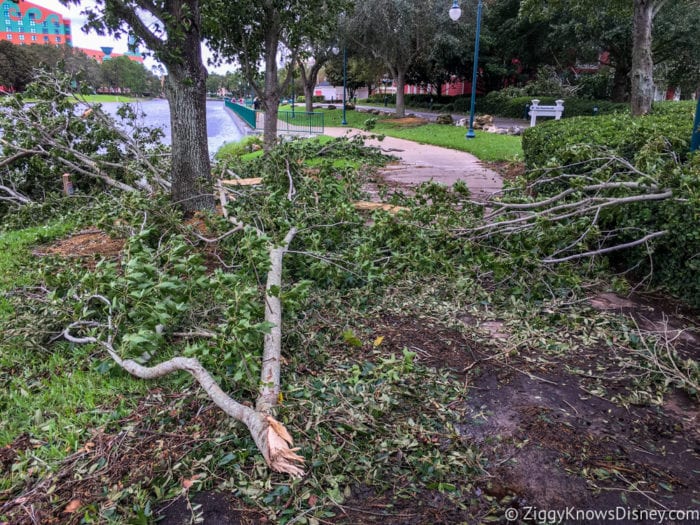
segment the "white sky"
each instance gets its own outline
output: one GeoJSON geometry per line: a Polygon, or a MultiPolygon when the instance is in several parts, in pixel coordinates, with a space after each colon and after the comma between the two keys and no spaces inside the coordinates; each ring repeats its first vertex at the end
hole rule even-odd
{"type": "MultiPolygon", "coordinates": [[[[113,47],[115,53],[124,54],[127,50],[127,41],[125,37],[118,41],[115,37],[106,36],[100,36],[92,32],[87,34],[81,29],[85,21],[85,17],[80,14],[86,7],[95,5],[92,0],[82,0],[81,5],[64,6],[57,0],[28,0],[35,4],[55,11],[70,19],[71,23],[73,46],[77,48],[84,48],[97,50],[104,46],[113,47]]],[[[228,71],[233,71],[234,67],[230,65],[226,65],[218,68],[213,68],[207,65],[208,71],[222,74],[228,71]]],[[[144,64],[147,68],[151,69],[158,64],[154,59],[149,57],[144,60],[144,64]]],[[[204,47],[204,54],[205,66],[207,58],[210,54],[209,50],[204,47]]]]}

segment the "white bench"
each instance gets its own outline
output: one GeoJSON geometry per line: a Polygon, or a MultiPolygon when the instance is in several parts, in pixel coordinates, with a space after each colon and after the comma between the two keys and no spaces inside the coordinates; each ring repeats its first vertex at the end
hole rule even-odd
{"type": "Polygon", "coordinates": [[[529,113],[531,117],[530,126],[531,127],[535,126],[537,117],[542,116],[553,117],[557,120],[560,120],[564,109],[564,100],[556,100],[554,106],[548,105],[540,105],[538,99],[533,99],[530,106],[529,113]]]}

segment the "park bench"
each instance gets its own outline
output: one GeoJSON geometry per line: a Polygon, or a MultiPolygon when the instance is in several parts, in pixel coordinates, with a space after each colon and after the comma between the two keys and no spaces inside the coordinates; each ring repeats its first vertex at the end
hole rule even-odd
{"type": "Polygon", "coordinates": [[[532,99],[529,112],[531,118],[530,127],[535,126],[537,117],[545,116],[548,117],[553,117],[557,120],[560,120],[564,109],[564,100],[556,100],[554,106],[550,105],[540,105],[538,99],[532,99]]]}

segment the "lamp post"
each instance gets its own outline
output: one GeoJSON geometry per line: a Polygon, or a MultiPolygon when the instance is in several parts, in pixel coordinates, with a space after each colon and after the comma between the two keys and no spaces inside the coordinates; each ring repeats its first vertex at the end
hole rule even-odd
{"type": "MultiPolygon", "coordinates": [[[[483,0],[479,0],[477,10],[476,32],[475,41],[473,67],[470,112],[469,129],[466,135],[466,139],[475,138],[475,134],[473,126],[475,113],[476,85],[477,83],[479,46],[483,0]]],[[[453,4],[449,11],[449,16],[453,21],[457,21],[461,15],[461,11],[457,0],[453,0],[453,4]]]]}
{"type": "Polygon", "coordinates": [[[344,44],[343,53],[343,92],[342,115],[342,120],[341,125],[345,126],[347,125],[346,114],[346,102],[347,80],[347,48],[344,44]]]}
{"type": "Polygon", "coordinates": [[[392,81],[385,75],[382,79],[381,81],[383,85],[384,89],[384,107],[387,107],[388,105],[387,85],[392,81]]]}
{"type": "Polygon", "coordinates": [[[295,119],[295,65],[296,64],[292,63],[291,80],[292,85],[291,102],[291,107],[292,113],[291,117],[295,119]]]}
{"type": "MultiPolygon", "coordinates": [[[[347,48],[345,45],[343,48],[343,87],[342,110],[342,118],[341,125],[347,125],[346,114],[346,102],[347,80],[347,48]]],[[[333,54],[337,56],[339,54],[340,50],[338,46],[334,46],[332,49],[333,54]]]]}
{"type": "Polygon", "coordinates": [[[691,146],[690,151],[692,152],[697,151],[700,147],[700,96],[698,96],[698,101],[694,123],[693,129],[693,133],[691,137],[691,146]]]}

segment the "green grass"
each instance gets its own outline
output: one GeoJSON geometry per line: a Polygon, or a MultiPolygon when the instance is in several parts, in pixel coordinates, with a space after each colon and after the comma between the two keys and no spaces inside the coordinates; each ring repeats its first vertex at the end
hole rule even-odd
{"type": "MultiPolygon", "coordinates": [[[[475,139],[466,139],[466,129],[462,127],[436,124],[432,123],[411,127],[399,126],[391,122],[394,116],[374,115],[352,111],[346,111],[347,127],[358,128],[363,128],[369,119],[376,119],[376,124],[372,131],[378,134],[414,141],[419,143],[443,147],[467,152],[484,161],[506,161],[521,160],[523,156],[521,137],[495,134],[477,131],[475,139]]],[[[342,127],[342,109],[323,110],[325,127],[342,127]]]]}
{"type": "MultiPolygon", "coordinates": [[[[5,232],[0,234],[0,293],[9,291],[13,287],[31,285],[36,278],[35,274],[27,269],[31,264],[31,247],[42,242],[46,242],[67,233],[73,226],[69,221],[45,226],[34,227],[21,230],[5,232]]],[[[0,295],[0,319],[10,314],[12,309],[4,295],[0,295]]]]}
{"type": "MultiPolygon", "coordinates": [[[[77,450],[88,437],[91,429],[127,414],[134,410],[138,396],[146,390],[148,383],[131,377],[124,373],[99,374],[96,369],[100,363],[93,347],[62,343],[52,346],[51,351],[34,347],[12,334],[13,327],[20,322],[4,293],[20,288],[42,284],[40,265],[31,251],[38,245],[51,241],[68,233],[75,227],[69,220],[0,234],[0,322],[3,326],[0,338],[0,447],[7,445],[23,434],[33,440],[33,447],[8,475],[0,477],[0,491],[6,490],[23,480],[29,468],[36,472],[43,471],[52,463],[77,450]]],[[[38,333],[43,327],[36,327],[38,333]]]]}
{"type": "Polygon", "coordinates": [[[102,94],[96,94],[92,95],[81,95],[79,99],[92,103],[116,102],[123,103],[130,103],[139,100],[138,98],[129,96],[122,95],[102,94]]]}

